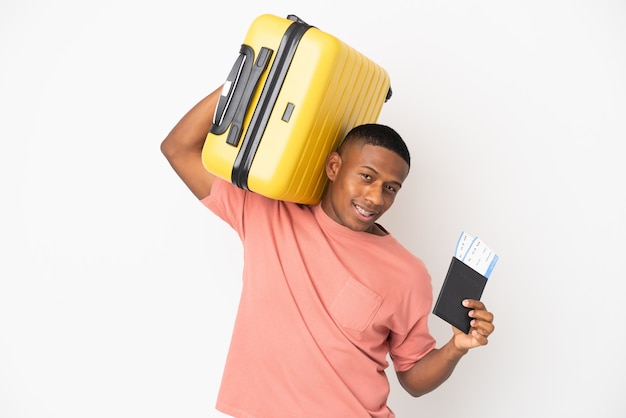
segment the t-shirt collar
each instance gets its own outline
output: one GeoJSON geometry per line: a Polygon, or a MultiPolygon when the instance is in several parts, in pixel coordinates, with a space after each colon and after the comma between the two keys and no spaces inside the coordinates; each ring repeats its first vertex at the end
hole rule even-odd
{"type": "Polygon", "coordinates": [[[379,225],[380,228],[387,232],[387,235],[382,236],[360,231],[355,231],[345,226],[340,224],[328,216],[321,206],[321,203],[312,208],[315,217],[324,230],[343,235],[350,238],[363,240],[365,239],[370,240],[376,240],[385,239],[392,236],[383,226],[379,225]]]}

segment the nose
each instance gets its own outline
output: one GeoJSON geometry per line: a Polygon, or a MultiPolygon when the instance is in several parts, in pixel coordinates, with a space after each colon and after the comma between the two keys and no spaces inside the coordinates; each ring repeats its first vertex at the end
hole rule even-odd
{"type": "Polygon", "coordinates": [[[384,204],[384,196],[382,188],[375,185],[372,185],[366,190],[365,199],[373,205],[382,207],[384,204]]]}

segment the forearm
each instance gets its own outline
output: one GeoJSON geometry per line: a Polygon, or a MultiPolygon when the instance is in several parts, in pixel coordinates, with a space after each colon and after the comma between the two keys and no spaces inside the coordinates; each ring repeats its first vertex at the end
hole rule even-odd
{"type": "Polygon", "coordinates": [[[205,138],[212,125],[212,119],[221,89],[220,87],[204,98],[186,113],[170,132],[161,145],[162,150],[164,154],[168,159],[175,158],[177,153],[186,152],[201,152],[205,138]]]}
{"type": "Polygon", "coordinates": [[[204,169],[201,158],[203,145],[212,124],[212,120],[222,87],[219,87],[189,110],[176,125],[161,144],[161,150],[174,170],[198,198],[206,197],[210,192],[214,176],[204,169]]]}
{"type": "Polygon", "coordinates": [[[448,343],[438,349],[434,349],[421,359],[410,369],[406,371],[397,373],[399,381],[406,391],[413,396],[417,397],[427,393],[437,388],[449,378],[459,361],[468,351],[456,347],[452,338],[448,343]]]}

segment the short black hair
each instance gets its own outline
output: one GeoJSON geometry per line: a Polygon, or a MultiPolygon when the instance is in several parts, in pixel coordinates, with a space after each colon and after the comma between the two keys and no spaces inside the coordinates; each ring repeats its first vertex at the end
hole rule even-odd
{"type": "Polygon", "coordinates": [[[410,154],[407,146],[405,142],[399,134],[395,130],[388,126],[376,123],[369,123],[356,126],[348,132],[338,150],[340,152],[344,144],[352,142],[357,142],[363,145],[368,144],[385,148],[394,152],[398,155],[410,166],[410,154]]]}

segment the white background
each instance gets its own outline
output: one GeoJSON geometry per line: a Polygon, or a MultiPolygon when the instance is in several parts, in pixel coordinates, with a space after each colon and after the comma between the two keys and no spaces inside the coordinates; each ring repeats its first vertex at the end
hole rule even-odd
{"type": "MultiPolygon", "coordinates": [[[[239,2],[116,0],[106,2],[1,0],[0,7],[0,248],[0,418],[195,417],[219,416],[214,405],[238,298],[242,251],[234,234],[194,199],[160,154],[159,144],[187,109],[226,78],[251,20],[261,13],[295,14],[353,46],[389,70],[395,96],[384,106],[379,122],[394,126],[409,142],[413,158],[412,172],[394,206],[381,222],[429,266],[437,293],[461,230],[479,236],[501,256],[482,298],[497,317],[490,344],[466,355],[449,381],[432,394],[414,400],[402,391],[391,372],[391,406],[399,417],[625,417],[624,285],[626,88],[626,5],[620,1],[315,1],[239,2]]],[[[450,337],[450,326],[433,316],[430,327],[441,345],[450,337]]]]}

